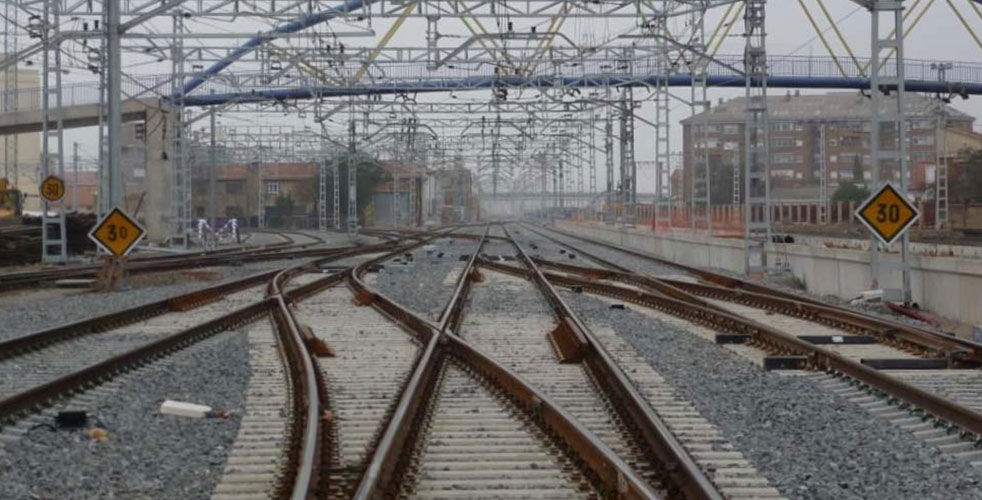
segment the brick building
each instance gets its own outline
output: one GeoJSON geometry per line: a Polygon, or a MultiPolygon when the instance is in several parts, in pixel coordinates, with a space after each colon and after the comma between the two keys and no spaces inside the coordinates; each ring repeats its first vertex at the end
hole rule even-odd
{"type": "MultiPolygon", "coordinates": [[[[871,174],[870,144],[871,100],[853,92],[839,92],[822,95],[789,94],[769,97],[770,142],[772,197],[780,201],[784,195],[797,198],[809,197],[817,201],[824,162],[829,195],[834,192],[840,181],[852,179],[857,166],[862,166],[865,182],[869,181],[871,174]]],[[[741,170],[744,160],[744,98],[736,98],[719,104],[704,113],[682,120],[683,130],[684,199],[688,199],[693,144],[697,153],[707,147],[713,180],[713,203],[729,203],[731,199],[734,165],[741,170]],[[716,184],[722,181],[728,185],[721,189],[716,184]]],[[[936,106],[931,98],[909,92],[905,97],[909,168],[912,176],[936,163],[942,136],[949,133],[972,134],[974,118],[947,106],[947,131],[941,132],[938,126],[936,106]]],[[[882,179],[899,180],[899,167],[888,167],[880,171],[882,179]]],[[[890,141],[894,132],[883,133],[883,140],[890,141]]],[[[885,102],[885,110],[892,105],[885,102]]]]}
{"type": "MultiPolygon", "coordinates": [[[[243,225],[255,225],[261,198],[266,209],[267,218],[271,217],[278,196],[289,196],[294,206],[292,217],[306,218],[316,215],[318,168],[315,163],[281,163],[239,164],[218,164],[216,174],[216,202],[217,218],[221,221],[233,218],[239,219],[243,225]]],[[[208,197],[209,189],[208,168],[204,165],[193,170],[192,189],[193,214],[195,218],[206,218],[208,213],[208,197]]],[[[305,227],[302,220],[288,224],[295,227],[305,227]]]]}

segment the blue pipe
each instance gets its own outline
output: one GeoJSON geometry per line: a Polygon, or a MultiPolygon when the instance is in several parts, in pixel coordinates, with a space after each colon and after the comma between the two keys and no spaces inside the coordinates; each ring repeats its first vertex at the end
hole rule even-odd
{"type": "MultiPolygon", "coordinates": [[[[205,94],[185,97],[185,106],[206,106],[224,104],[230,101],[241,102],[253,102],[312,99],[319,97],[390,94],[414,92],[444,92],[453,90],[460,91],[491,88],[497,84],[507,87],[525,87],[542,88],[555,86],[556,82],[554,77],[543,76],[534,78],[510,77],[472,77],[457,79],[429,80],[418,82],[394,82],[352,87],[317,87],[257,90],[249,92],[216,94],[205,94]]],[[[856,77],[787,77],[773,76],[768,78],[768,87],[777,88],[848,89],[870,89],[869,79],[856,77]]],[[[913,92],[938,93],[953,93],[967,95],[982,95],[982,84],[915,80],[906,80],[906,90],[913,92]]],[[[595,87],[611,85],[655,86],[658,78],[653,76],[640,81],[633,77],[596,76],[592,77],[568,77],[563,79],[563,87],[595,87]]],[[[717,75],[708,77],[707,84],[711,87],[729,88],[745,86],[745,79],[740,76],[717,75]]],[[[669,86],[691,86],[691,77],[684,75],[669,76],[669,86]]]]}
{"type": "Polygon", "coordinates": [[[217,74],[262,44],[264,40],[274,38],[278,35],[282,35],[294,33],[335,18],[341,15],[356,11],[373,3],[376,0],[350,0],[340,5],[316,14],[308,15],[282,25],[272,30],[251,38],[221,61],[215,63],[201,74],[190,79],[183,87],[183,92],[185,96],[201,85],[209,78],[217,74]]]}

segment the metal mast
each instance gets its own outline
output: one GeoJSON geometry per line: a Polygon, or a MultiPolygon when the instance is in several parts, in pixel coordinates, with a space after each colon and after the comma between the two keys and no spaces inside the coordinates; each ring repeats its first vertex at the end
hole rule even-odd
{"type": "MultiPolygon", "coordinates": [[[[42,40],[42,145],[41,180],[53,174],[64,179],[64,164],[61,77],[62,73],[60,43],[60,2],[44,2],[43,11],[43,18],[39,27],[42,40]]],[[[46,263],[65,263],[67,259],[65,216],[62,200],[52,204],[44,200],[42,208],[42,261],[46,263]]]]}
{"type": "Polygon", "coordinates": [[[657,38],[658,50],[663,51],[663,57],[659,59],[658,76],[654,97],[655,107],[655,194],[653,205],[652,224],[655,229],[664,224],[665,219],[670,227],[672,211],[670,158],[671,154],[670,131],[671,127],[670,114],[670,99],[668,81],[670,71],[667,39],[668,31],[666,18],[658,18],[655,27],[657,38]]]}
{"type": "MultiPolygon", "coordinates": [[[[189,242],[188,234],[191,228],[191,199],[190,192],[191,186],[186,147],[186,133],[184,121],[184,51],[183,47],[184,17],[182,12],[178,10],[173,15],[172,64],[172,96],[170,113],[169,128],[171,135],[171,153],[170,158],[173,170],[171,197],[172,237],[182,246],[187,248],[189,242]]],[[[112,130],[109,135],[112,141],[112,130]]]]}
{"type": "Polygon", "coordinates": [[[327,210],[327,187],[328,161],[325,157],[319,162],[318,177],[318,230],[323,232],[328,229],[327,210]]]}
{"type": "Polygon", "coordinates": [[[622,221],[627,224],[633,224],[635,217],[636,188],[635,183],[634,133],[633,90],[629,87],[623,89],[619,105],[620,132],[619,136],[620,144],[620,176],[619,201],[622,206],[622,221]]]}
{"type": "MultiPolygon", "coordinates": [[[[121,83],[122,67],[121,41],[122,31],[120,24],[120,0],[106,0],[105,6],[106,12],[106,66],[104,70],[106,74],[107,131],[108,139],[107,159],[109,180],[109,192],[107,196],[110,206],[122,206],[124,198],[122,163],[122,87],[121,83]]],[[[190,197],[186,202],[186,210],[190,212],[190,197]]],[[[185,215],[190,223],[189,213],[185,215]]],[[[190,178],[185,182],[190,186],[190,178]]]]}
{"type": "MultiPolygon", "coordinates": [[[[906,197],[907,186],[906,131],[904,115],[904,52],[903,5],[902,0],[873,0],[871,7],[871,38],[872,44],[870,68],[871,94],[871,134],[870,138],[873,192],[877,191],[883,183],[881,168],[889,164],[899,165],[899,191],[906,197]],[[885,39],[880,36],[881,15],[893,16],[892,30],[885,39]],[[895,65],[886,65],[893,54],[895,65]],[[893,131],[892,136],[885,136],[887,131],[893,131]],[[891,98],[884,99],[889,91],[891,98]]],[[[880,246],[876,238],[871,235],[870,243],[871,257],[871,280],[873,288],[879,288],[881,272],[885,270],[901,270],[904,302],[909,303],[911,299],[910,269],[908,264],[909,232],[902,236],[900,261],[881,261],[880,246]]]]}
{"type": "Polygon", "coordinates": [[[348,156],[347,154],[348,169],[347,175],[348,187],[348,202],[346,223],[347,225],[346,229],[349,234],[357,233],[358,227],[357,200],[357,175],[356,171],[357,167],[355,159],[356,145],[356,124],[353,118],[349,121],[348,156]]]}
{"type": "Polygon", "coordinates": [[[606,183],[606,199],[605,222],[611,225],[614,221],[614,170],[613,147],[613,136],[612,105],[610,102],[610,90],[607,86],[607,102],[606,111],[604,147],[605,151],[606,183]]]}
{"type": "Polygon", "coordinates": [[[745,201],[744,205],[745,241],[745,273],[764,273],[767,264],[765,246],[771,238],[771,226],[769,133],[767,97],[767,82],[765,12],[766,0],[746,0],[746,7],[744,15],[746,38],[744,70],[746,74],[745,123],[745,162],[744,185],[745,201]]]}
{"type": "Polygon", "coordinates": [[[340,202],[340,162],[336,158],[332,163],[332,181],[333,179],[332,194],[333,226],[335,229],[340,231],[342,227],[341,223],[340,202]]]}
{"type": "Polygon", "coordinates": [[[690,128],[690,203],[691,229],[694,231],[700,227],[699,220],[710,236],[712,232],[711,219],[710,181],[708,114],[711,105],[707,98],[707,71],[708,59],[704,57],[707,49],[705,38],[705,19],[706,9],[703,7],[692,11],[690,21],[692,32],[691,42],[693,58],[690,62],[691,85],[690,94],[690,110],[692,115],[697,117],[690,128]]]}

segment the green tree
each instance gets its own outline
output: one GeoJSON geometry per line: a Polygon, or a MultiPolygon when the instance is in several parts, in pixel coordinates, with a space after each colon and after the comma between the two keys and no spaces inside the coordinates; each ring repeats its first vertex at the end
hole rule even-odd
{"type": "Polygon", "coordinates": [[[853,164],[853,183],[860,187],[865,186],[865,178],[863,164],[858,154],[854,159],[853,164]]]}
{"type": "MultiPolygon", "coordinates": [[[[385,175],[380,162],[372,157],[359,153],[341,155],[330,160],[339,167],[338,177],[340,184],[338,191],[339,197],[339,204],[342,220],[347,216],[348,194],[347,183],[349,162],[355,166],[356,178],[357,208],[359,216],[363,215],[365,209],[371,201],[371,196],[375,191],[379,183],[383,181],[385,175]]],[[[333,185],[333,175],[329,173],[326,183],[328,204],[329,208],[333,202],[332,198],[334,190],[333,185]]]]}
{"type": "Polygon", "coordinates": [[[832,196],[833,203],[854,201],[858,203],[863,201],[869,197],[870,191],[865,185],[864,169],[860,157],[857,155],[854,159],[852,171],[853,175],[852,181],[841,180],[839,186],[832,196]]]}
{"type": "Polygon", "coordinates": [[[965,148],[960,151],[955,163],[956,168],[949,170],[949,188],[951,201],[958,203],[964,203],[982,201],[982,149],[965,148]]]}
{"type": "Polygon", "coordinates": [[[864,186],[858,186],[850,182],[842,182],[832,196],[832,202],[836,203],[841,202],[847,202],[851,201],[862,202],[870,196],[870,190],[864,186]]]}
{"type": "Polygon", "coordinates": [[[294,215],[295,203],[292,197],[288,194],[279,194],[275,199],[273,207],[270,207],[269,222],[270,227],[277,228],[287,227],[290,217],[294,215]]]}

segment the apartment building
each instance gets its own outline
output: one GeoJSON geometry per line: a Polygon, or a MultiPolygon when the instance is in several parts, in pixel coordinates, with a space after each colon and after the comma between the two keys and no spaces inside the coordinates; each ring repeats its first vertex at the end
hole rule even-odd
{"type": "MultiPolygon", "coordinates": [[[[770,147],[772,196],[780,201],[783,194],[800,198],[802,193],[816,201],[824,174],[830,195],[842,181],[869,182],[871,175],[870,142],[871,100],[855,92],[839,92],[822,95],[801,95],[797,93],[768,97],[770,129],[770,147]],[[862,181],[853,178],[858,166],[863,168],[862,181]]],[[[744,162],[744,98],[738,98],[719,103],[708,111],[683,120],[684,186],[683,198],[688,200],[693,152],[700,154],[707,150],[713,182],[734,182],[734,172],[741,170],[744,162]]],[[[974,118],[949,106],[944,106],[945,119],[939,121],[939,107],[932,98],[909,92],[905,97],[905,107],[908,163],[912,177],[931,177],[917,173],[935,166],[941,153],[952,155],[957,153],[938,146],[952,142],[945,137],[949,134],[972,135],[974,118]]],[[[899,165],[887,165],[881,171],[881,179],[899,181],[899,165]]],[[[714,186],[713,203],[729,203],[732,189],[718,189],[714,186]]],[[[884,141],[895,141],[895,131],[886,131],[882,136],[884,141]]],[[[885,100],[884,111],[892,106],[889,100],[885,100]]]]}

